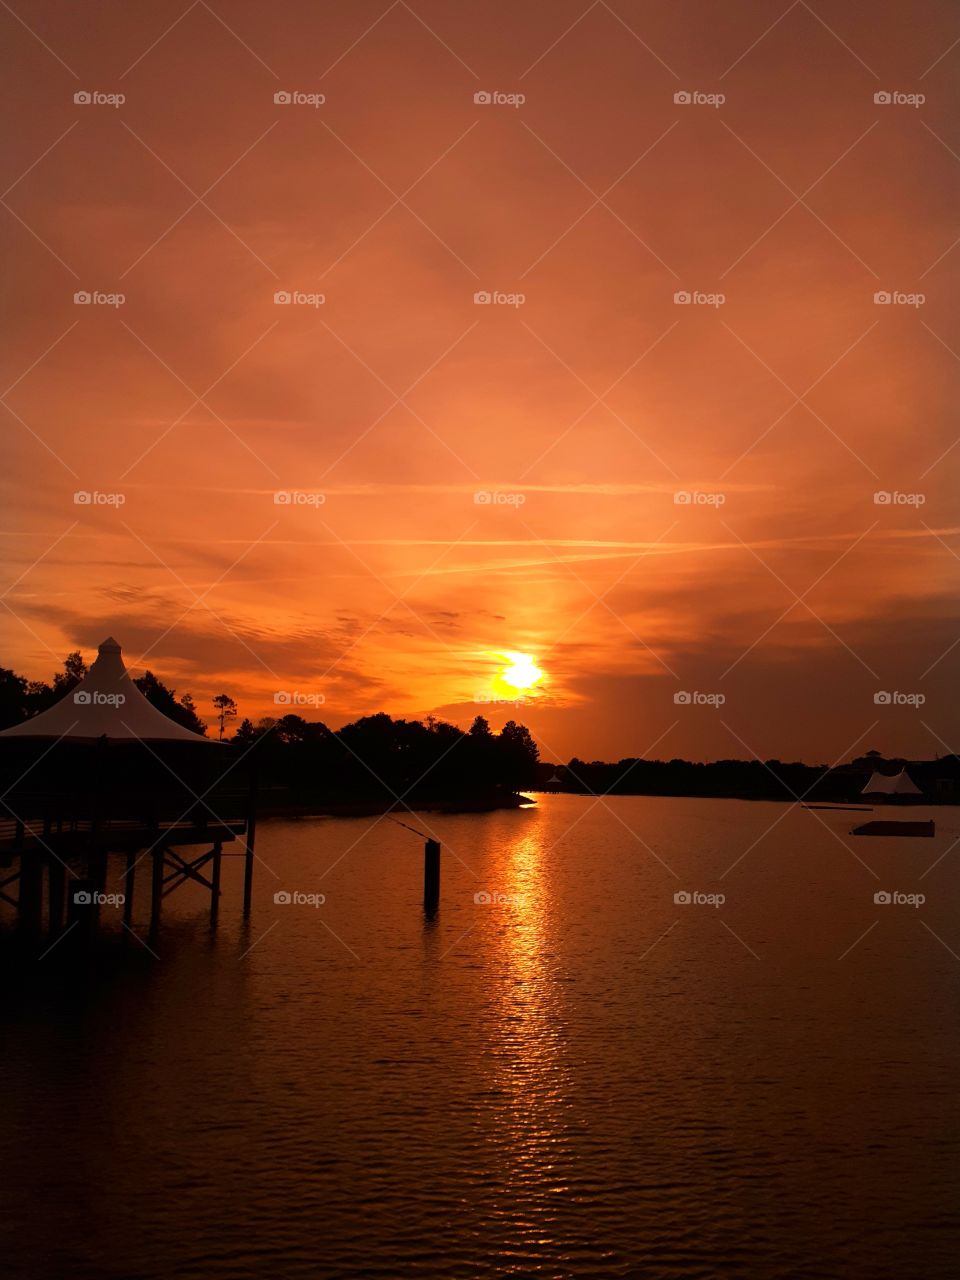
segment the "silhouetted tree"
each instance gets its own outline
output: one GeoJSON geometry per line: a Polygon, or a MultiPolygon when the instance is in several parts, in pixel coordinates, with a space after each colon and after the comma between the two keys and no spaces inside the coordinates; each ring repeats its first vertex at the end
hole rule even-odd
{"type": "MultiPolygon", "coordinates": [[[[412,768],[415,764],[412,735],[406,732],[407,726],[405,721],[394,721],[385,712],[364,717],[339,729],[337,736],[361,769],[368,774],[373,784],[379,783],[381,790],[389,791],[409,779],[413,780],[412,768]]],[[[422,725],[418,725],[420,731],[423,735],[429,731],[422,725]]]]}
{"type": "Polygon", "coordinates": [[[494,786],[497,781],[497,740],[492,733],[488,722],[483,716],[477,715],[472,723],[467,736],[467,768],[469,776],[476,779],[479,786],[484,789],[494,786]]]}
{"type": "Polygon", "coordinates": [[[27,685],[26,700],[26,711],[28,717],[32,717],[46,710],[59,700],[59,696],[54,691],[51,685],[43,681],[29,681],[27,685]]]}
{"type": "MultiPolygon", "coordinates": [[[[187,716],[192,718],[191,725],[192,723],[203,725],[203,722],[196,709],[192,695],[188,693],[183,695],[179,700],[179,704],[184,710],[187,716]]],[[[204,724],[203,731],[206,734],[206,727],[204,724]]]]}
{"type": "Polygon", "coordinates": [[[47,710],[74,690],[87,673],[87,668],[80,651],[75,651],[64,658],[63,671],[55,673],[51,684],[41,681],[32,681],[27,684],[27,693],[25,701],[26,716],[31,717],[47,710]]]}
{"type": "Polygon", "coordinates": [[[174,691],[166,687],[151,671],[146,671],[144,675],[136,678],[134,682],[150,703],[168,717],[184,727],[205,736],[208,728],[198,715],[190,694],[185,695],[178,701],[174,691]]]}
{"type": "Polygon", "coordinates": [[[53,678],[53,689],[57,695],[57,700],[74,690],[86,675],[88,670],[86,663],[80,651],[74,651],[68,655],[64,661],[64,668],[63,672],[56,673],[53,678]]]}
{"type": "Polygon", "coordinates": [[[226,721],[237,716],[237,705],[234,699],[225,693],[213,697],[213,704],[216,710],[219,727],[219,740],[223,741],[226,721]]]}
{"type": "Polygon", "coordinates": [[[8,669],[0,668],[0,728],[6,728],[20,723],[27,718],[27,680],[8,669]]]}
{"type": "Polygon", "coordinates": [[[302,717],[294,713],[290,713],[279,718],[276,722],[273,734],[277,741],[286,744],[302,743],[307,736],[309,728],[308,722],[302,717]]]}
{"type": "Polygon", "coordinates": [[[499,765],[502,772],[499,781],[512,788],[530,786],[536,781],[539,758],[539,751],[528,729],[510,719],[504,726],[497,738],[499,765]]]}
{"type": "Polygon", "coordinates": [[[257,740],[260,735],[252,722],[249,718],[243,718],[240,723],[237,730],[234,735],[232,741],[239,745],[248,746],[257,740]]]}

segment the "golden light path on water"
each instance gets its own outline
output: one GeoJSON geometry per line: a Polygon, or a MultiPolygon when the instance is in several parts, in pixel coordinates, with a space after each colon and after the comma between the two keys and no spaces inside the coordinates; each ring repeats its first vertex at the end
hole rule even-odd
{"type": "Polygon", "coordinates": [[[558,919],[545,860],[549,850],[542,825],[536,825],[500,848],[495,877],[499,891],[491,893],[490,926],[485,932],[493,966],[501,976],[497,1000],[489,1006],[490,1034],[496,1047],[489,1059],[489,1088],[496,1100],[496,1123],[490,1132],[498,1166],[504,1171],[501,1214],[511,1224],[519,1256],[553,1238],[557,1225],[554,1205],[558,1197],[568,1197],[573,1189],[559,1171],[571,1169],[574,1083],[564,1016],[566,981],[554,932],[558,919]]]}

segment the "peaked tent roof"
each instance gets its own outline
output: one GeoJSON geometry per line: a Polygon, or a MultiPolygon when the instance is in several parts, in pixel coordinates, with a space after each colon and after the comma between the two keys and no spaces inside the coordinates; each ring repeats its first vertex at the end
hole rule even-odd
{"type": "Polygon", "coordinates": [[[129,676],[122,658],[120,645],[111,637],[101,643],[96,659],[79,685],[52,707],[24,722],[3,731],[0,737],[49,737],[58,739],[91,741],[106,737],[112,740],[185,741],[215,745],[200,735],[176,723],[152,705],[129,676]]]}
{"type": "Polygon", "coordinates": [[[904,768],[899,773],[891,776],[883,775],[875,771],[865,785],[861,794],[918,795],[923,794],[908,775],[904,768]]]}

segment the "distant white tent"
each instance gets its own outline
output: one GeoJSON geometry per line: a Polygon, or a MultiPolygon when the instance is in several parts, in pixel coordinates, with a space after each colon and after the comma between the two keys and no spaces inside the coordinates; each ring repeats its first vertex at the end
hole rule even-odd
{"type": "Polygon", "coordinates": [[[874,772],[864,788],[861,794],[865,796],[871,794],[921,796],[922,792],[914,783],[904,768],[898,774],[889,776],[874,772]]]}
{"type": "Polygon", "coordinates": [[[120,645],[109,637],[99,647],[98,656],[79,685],[51,708],[24,722],[3,731],[0,737],[45,738],[92,741],[105,736],[110,740],[183,741],[213,744],[198,734],[174,722],[151,704],[129,676],[122,658],[120,645]]]}

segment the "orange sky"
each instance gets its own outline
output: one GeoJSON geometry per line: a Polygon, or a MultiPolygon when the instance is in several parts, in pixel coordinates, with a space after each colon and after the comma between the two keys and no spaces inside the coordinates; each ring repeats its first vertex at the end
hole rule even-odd
{"type": "Polygon", "coordinates": [[[774,756],[829,761],[872,746],[926,757],[957,747],[957,352],[960,25],[952,4],[482,3],[76,3],[23,0],[1,10],[6,66],[3,238],[8,309],[3,356],[4,615],[0,664],[47,678],[67,650],[116,634],[132,667],[148,666],[202,706],[223,688],[253,717],[274,712],[277,690],[325,700],[318,714],[334,726],[365,712],[526,721],[549,758],[774,756]],[[502,651],[531,653],[548,677],[522,709],[485,702],[502,651]],[[875,705],[876,692],[923,693],[922,707],[875,705]],[[875,305],[876,291],[925,295],[923,305],[875,305]],[[724,695],[723,706],[676,704],[678,691],[724,695]],[[276,291],[324,296],[323,305],[275,305],[276,291]],[[76,291],[125,295],[122,305],[73,303],[76,291]],[[525,296],[522,305],[474,303],[480,291],[525,296]],[[725,296],[722,305],[675,303],[678,291],[725,296]],[[323,105],[274,103],[276,92],[326,96],[323,105]],[[124,94],[124,103],[74,103],[74,93],[124,94]],[[923,104],[874,102],[881,92],[925,95],[923,104]],[[923,503],[875,503],[877,491],[923,496],[923,503]],[[75,492],[122,496],[124,503],[75,503],[75,492]],[[497,91],[526,101],[474,103],[474,93],[497,91]],[[682,90],[726,101],[675,103],[682,90]]]}

